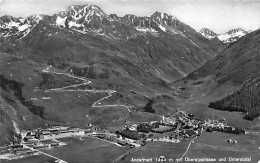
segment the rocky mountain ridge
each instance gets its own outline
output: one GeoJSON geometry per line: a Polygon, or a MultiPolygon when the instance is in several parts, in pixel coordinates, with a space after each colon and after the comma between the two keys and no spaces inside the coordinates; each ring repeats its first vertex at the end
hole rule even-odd
{"type": "MultiPolygon", "coordinates": [[[[181,22],[175,17],[164,13],[156,12],[148,17],[138,17],[134,15],[127,15],[120,17],[114,14],[108,15],[101,10],[98,6],[92,5],[72,5],[67,7],[63,10],[51,16],[45,15],[36,15],[25,18],[16,18],[9,16],[4,16],[0,18],[0,35],[5,38],[15,40],[22,40],[28,47],[43,45],[47,40],[58,39],[65,36],[69,33],[69,37],[77,40],[83,38],[97,37],[99,39],[92,39],[91,42],[95,42],[98,40],[108,41],[111,45],[111,41],[119,43],[123,43],[127,45],[134,40],[145,42],[145,46],[149,46],[149,43],[156,44],[156,46],[160,46],[160,51],[154,49],[155,45],[151,48],[159,53],[168,49],[172,48],[170,53],[174,53],[176,60],[182,64],[182,66],[177,63],[172,66],[179,75],[177,77],[184,76],[193,70],[197,68],[216,55],[224,48],[222,45],[210,43],[193,29],[189,26],[181,22]],[[160,44],[155,38],[162,41],[167,43],[160,44]],[[153,43],[150,41],[152,40],[156,41],[153,43]]],[[[133,50],[132,47],[128,47],[128,52],[133,50]]],[[[61,44],[65,41],[63,40],[58,44],[61,44]]],[[[112,45],[117,47],[119,45],[112,45]]],[[[140,44],[135,46],[140,46],[140,44]]]]}
{"type": "Polygon", "coordinates": [[[159,32],[164,32],[172,34],[178,34],[183,36],[188,37],[184,32],[196,32],[191,28],[184,28],[184,24],[175,17],[174,16],[159,12],[158,11],[148,17],[140,17],[130,14],[120,17],[115,14],[108,15],[101,10],[98,6],[92,5],[73,5],[65,7],[65,9],[51,16],[43,15],[36,15],[25,18],[15,18],[11,16],[4,16],[0,18],[0,34],[4,37],[13,37],[22,38],[26,36],[34,27],[37,24],[42,20],[47,22],[51,25],[69,29],[79,32],[84,34],[88,32],[92,32],[99,35],[103,35],[111,39],[126,39],[130,37],[143,33],[149,32],[155,35],[161,33],[159,32]]]}
{"type": "Polygon", "coordinates": [[[228,44],[236,41],[240,38],[253,31],[249,30],[245,30],[240,28],[230,30],[227,32],[223,34],[218,34],[207,28],[202,28],[204,29],[201,29],[199,33],[200,33],[206,38],[210,40],[214,38],[217,38],[224,43],[228,44]]]}

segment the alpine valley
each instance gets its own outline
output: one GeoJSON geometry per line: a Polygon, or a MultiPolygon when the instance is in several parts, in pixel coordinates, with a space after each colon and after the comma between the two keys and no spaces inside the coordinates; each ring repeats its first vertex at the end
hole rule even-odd
{"type": "MultiPolygon", "coordinates": [[[[163,155],[167,158],[179,159],[183,157],[213,157],[215,153],[223,157],[238,157],[250,155],[251,159],[256,162],[259,152],[260,141],[259,137],[260,121],[260,93],[260,29],[251,32],[238,28],[219,35],[206,28],[198,32],[188,25],[180,21],[175,17],[165,13],[157,12],[145,17],[140,17],[133,15],[118,16],[114,14],[108,15],[95,5],[72,5],[51,16],[47,15],[35,15],[24,18],[19,17],[5,16],[0,17],[0,111],[1,115],[0,132],[0,145],[2,146],[13,140],[21,139],[21,132],[54,126],[66,126],[71,128],[90,129],[96,132],[103,131],[131,138],[128,134],[129,129],[121,131],[124,126],[131,124],[145,124],[154,121],[161,121],[170,116],[182,112],[203,122],[209,119],[215,123],[224,121],[227,125],[244,129],[251,134],[246,135],[218,132],[206,132],[192,139],[188,137],[179,143],[153,142],[144,143],[138,148],[122,147],[122,143],[118,146],[98,139],[81,141],[82,137],[59,148],[43,151],[66,162],[131,162],[131,158],[153,157],[158,158],[163,155]],[[239,143],[231,145],[227,143],[227,139],[236,139],[239,143]]],[[[54,157],[50,158],[45,155],[6,161],[7,162],[52,162],[54,157]]],[[[172,129],[170,133],[154,134],[155,138],[174,135],[172,129]]],[[[163,121],[158,127],[168,127],[163,121]]],[[[179,123],[179,127],[186,124],[179,123]]]]}

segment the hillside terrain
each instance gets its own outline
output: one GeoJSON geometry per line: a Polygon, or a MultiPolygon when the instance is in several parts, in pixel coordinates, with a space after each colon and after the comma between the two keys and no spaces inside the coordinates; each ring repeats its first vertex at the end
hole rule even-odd
{"type": "Polygon", "coordinates": [[[180,80],[175,81],[173,85],[181,87],[180,88],[179,92],[186,92],[191,98],[185,103],[189,106],[183,109],[187,110],[192,113],[197,114],[203,110],[201,117],[212,117],[218,119],[224,119],[230,123],[249,128],[256,129],[260,127],[259,121],[257,119],[259,110],[257,100],[257,94],[259,93],[257,89],[257,83],[259,76],[259,71],[260,65],[259,61],[260,47],[260,30],[257,30],[241,38],[237,41],[231,44],[215,58],[209,61],[204,65],[191,73],[184,78],[180,80]],[[253,87],[255,91],[251,91],[253,87]]]}
{"type": "Polygon", "coordinates": [[[181,78],[200,67],[224,49],[223,45],[211,42],[198,33],[194,29],[180,21],[175,17],[164,13],[156,12],[148,17],[140,17],[133,15],[127,15],[120,17],[114,14],[108,15],[95,5],[73,5],[67,7],[62,11],[51,16],[45,15],[35,15],[24,18],[17,18],[10,16],[4,16],[0,18],[0,30],[1,40],[0,45],[1,67],[0,71],[1,81],[2,116],[5,121],[2,126],[3,131],[8,131],[6,135],[1,135],[1,144],[12,139],[15,130],[29,129],[50,124],[64,124],[72,126],[83,127],[90,124],[96,124],[108,126],[121,125],[126,120],[141,120],[158,119],[154,113],[162,114],[173,113],[181,103],[182,97],[175,96],[175,89],[170,86],[170,82],[181,78]],[[155,100],[155,112],[151,114],[142,108],[151,100],[155,100]]]}
{"type": "Polygon", "coordinates": [[[257,30],[240,39],[236,42],[230,45],[216,57],[208,62],[202,67],[196,70],[183,79],[196,79],[204,77],[211,75],[214,75],[215,80],[220,84],[221,84],[227,81],[231,81],[235,84],[242,84],[248,79],[259,75],[259,54],[260,30],[257,30]]]}
{"type": "Polygon", "coordinates": [[[220,100],[213,102],[209,104],[209,107],[220,110],[232,111],[245,112],[246,114],[244,118],[250,120],[254,120],[254,118],[256,118],[260,116],[260,111],[259,104],[260,106],[260,101],[259,97],[260,93],[259,79],[256,81],[250,81],[250,83],[242,87],[241,90],[235,92],[231,95],[229,95],[226,97],[220,100]]]}

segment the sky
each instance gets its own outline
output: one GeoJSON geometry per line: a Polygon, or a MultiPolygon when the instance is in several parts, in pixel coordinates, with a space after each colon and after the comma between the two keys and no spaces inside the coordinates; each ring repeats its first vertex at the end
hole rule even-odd
{"type": "Polygon", "coordinates": [[[210,29],[219,34],[224,33],[231,29],[238,28],[242,28],[248,30],[255,30],[260,28],[260,0],[0,0],[0,16],[7,15],[18,17],[25,17],[36,14],[43,14],[52,15],[65,8],[65,6],[76,4],[93,4],[99,6],[105,13],[110,14],[114,13],[119,16],[123,16],[126,14],[133,14],[139,16],[147,16],[157,11],[158,11],[172,15],[176,17],[181,21],[189,25],[197,31],[205,27],[210,29]]]}

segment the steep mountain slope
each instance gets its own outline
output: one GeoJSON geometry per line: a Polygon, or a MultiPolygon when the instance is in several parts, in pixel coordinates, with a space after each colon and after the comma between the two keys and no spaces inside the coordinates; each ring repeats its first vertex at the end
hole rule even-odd
{"type": "MultiPolygon", "coordinates": [[[[27,18],[17,18],[6,16],[0,18],[0,33],[2,41],[0,48],[1,58],[0,73],[2,98],[5,105],[3,111],[10,110],[9,104],[16,110],[16,116],[20,116],[19,109],[22,108],[27,112],[20,117],[32,117],[31,121],[21,118],[15,121],[18,129],[24,129],[32,127],[29,123],[33,124],[40,120],[39,125],[55,123],[60,123],[72,126],[85,127],[89,124],[112,125],[124,123],[122,119],[127,119],[131,112],[131,118],[139,117],[149,119],[157,116],[144,113],[142,109],[151,98],[156,99],[160,98],[154,105],[156,113],[170,113],[177,108],[172,108],[171,100],[180,100],[173,95],[176,89],[169,86],[170,82],[185,76],[199,67],[218,54],[221,48],[217,47],[190,27],[172,16],[156,12],[149,17],[139,17],[132,15],[121,17],[104,13],[99,7],[92,5],[68,6],[65,10],[51,16],[43,15],[31,16],[27,18]],[[161,98],[167,98],[168,103],[160,105],[163,101],[161,98]],[[5,96],[10,96],[13,100],[9,100],[5,96]]],[[[10,118],[6,123],[5,128],[10,127],[14,115],[7,114],[10,118]]],[[[0,138],[2,143],[10,139],[14,136],[9,134],[8,139],[4,136],[0,138]]]]}
{"type": "Polygon", "coordinates": [[[209,104],[209,107],[220,110],[233,111],[243,112],[246,113],[244,119],[253,120],[259,116],[260,116],[260,81],[256,79],[256,80],[251,81],[244,86],[243,86],[241,90],[234,92],[233,94],[226,97],[220,100],[213,102],[209,104]]]}
{"type": "MultiPolygon", "coordinates": [[[[203,111],[202,117],[213,117],[217,119],[226,119],[230,123],[249,128],[257,129],[260,125],[257,120],[252,121],[247,121],[242,118],[246,115],[235,112],[229,112],[218,111],[208,107],[209,103],[219,100],[228,102],[218,107],[227,106],[233,107],[235,105],[229,105],[227,98],[220,100],[236,91],[241,89],[242,86],[246,87],[253,81],[259,78],[260,74],[260,29],[248,34],[237,41],[229,45],[226,49],[213,59],[209,61],[204,65],[187,76],[181,80],[175,82],[174,85],[179,86],[180,90],[176,92],[180,92],[188,94],[190,98],[186,104],[189,107],[183,108],[196,115],[203,111]]],[[[234,100],[239,100],[247,97],[240,97],[238,98],[234,98],[234,100]]],[[[242,90],[235,94],[243,93],[243,88],[242,90]]],[[[256,97],[250,96],[248,98],[252,97],[251,101],[256,97]]],[[[252,105],[252,108],[247,108],[253,110],[254,108],[252,105]]],[[[233,95],[228,97],[229,98],[237,95],[233,95]]],[[[211,105],[210,107],[216,108],[211,105]]]]}
{"type": "MultiPolygon", "coordinates": [[[[7,70],[12,68],[8,68],[4,65],[11,65],[10,62],[19,59],[20,57],[16,55],[18,50],[9,43],[1,38],[0,41],[0,59],[1,57],[0,64],[1,71],[0,84],[0,123],[0,129],[1,133],[0,140],[0,145],[9,140],[12,140],[15,136],[15,138],[19,137],[18,132],[20,132],[20,129],[30,129],[44,125],[44,121],[40,118],[31,113],[29,110],[34,108],[33,107],[29,108],[21,103],[23,102],[18,98],[23,99],[23,96],[19,93],[21,93],[21,83],[6,79],[7,78],[3,77],[8,75],[4,73],[9,71],[7,70]],[[7,61],[7,57],[9,58],[7,61]]],[[[12,74],[8,74],[9,78],[14,74],[10,73],[12,74]]],[[[20,79],[15,77],[18,81],[20,79]]],[[[22,101],[25,102],[27,101],[22,101]]]]}
{"type": "Polygon", "coordinates": [[[259,64],[260,58],[259,54],[260,40],[260,30],[257,30],[240,39],[236,42],[230,45],[222,52],[216,57],[208,62],[202,67],[188,75],[186,79],[196,79],[210,75],[214,75],[219,84],[223,83],[227,81],[231,81],[236,84],[241,84],[245,82],[248,78],[259,75],[259,64]]]}

